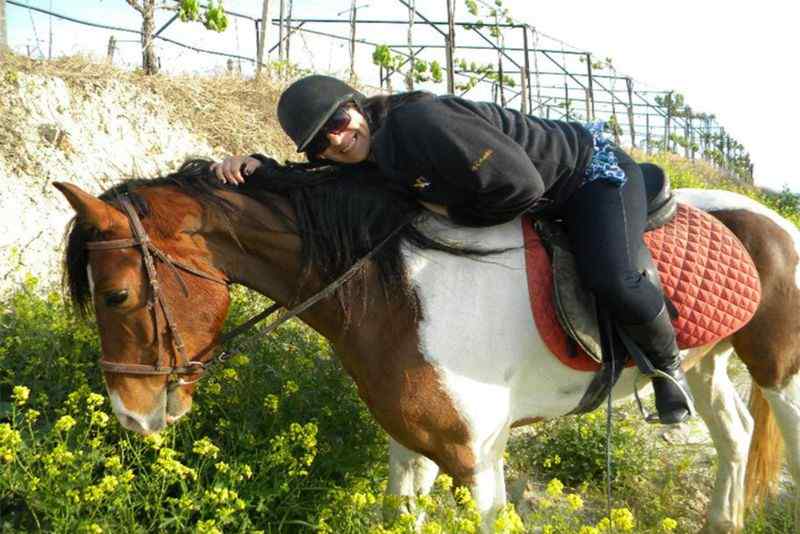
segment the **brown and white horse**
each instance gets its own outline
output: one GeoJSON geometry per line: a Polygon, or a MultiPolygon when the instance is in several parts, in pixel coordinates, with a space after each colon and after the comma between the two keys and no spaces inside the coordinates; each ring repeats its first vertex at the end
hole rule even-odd
{"type": "MultiPolygon", "coordinates": [[[[361,278],[302,314],[301,319],[331,341],[366,405],[391,438],[389,493],[409,496],[427,493],[440,469],[471,488],[488,530],[495,512],[505,504],[503,453],[512,426],[565,415],[576,407],[593,376],[563,366],[548,350],[536,329],[528,300],[521,221],[484,229],[453,228],[444,221],[421,216],[364,269],[361,278]],[[487,257],[464,257],[457,247],[439,246],[444,242],[476,243],[494,253],[487,257]]],[[[68,248],[69,279],[75,304],[94,305],[105,359],[121,363],[150,365],[178,358],[172,343],[160,342],[170,336],[158,307],[148,310],[148,279],[139,248],[85,250],[85,242],[132,238],[129,220],[113,197],[123,188],[136,198],[144,228],[158,249],[206,274],[245,285],[285,305],[317,291],[388,233],[393,223],[417,209],[414,203],[382,190],[365,199],[350,201],[369,188],[368,182],[310,180],[310,185],[292,189],[287,183],[313,172],[294,171],[282,182],[280,166],[273,166],[273,177],[251,178],[243,188],[222,187],[205,180],[205,163],[162,180],[131,182],[99,199],[70,184],[56,184],[77,213],[68,248]],[[325,265],[324,247],[350,247],[345,263],[325,265]],[[341,245],[336,239],[347,231],[357,236],[341,245]]],[[[710,532],[736,532],[743,526],[746,470],[756,493],[775,477],[780,438],[769,432],[777,421],[794,479],[800,482],[800,233],[782,217],[745,197],[720,190],[677,190],[679,200],[714,214],[739,237],[753,258],[760,275],[763,299],[752,321],[731,337],[683,355],[698,412],[707,424],[718,453],[719,467],[707,524],[710,532]],[[739,398],[725,370],[733,350],[746,365],[754,381],[755,418],[739,398]]],[[[112,408],[123,426],[140,433],[155,433],[190,411],[194,385],[169,385],[167,377],[105,372],[112,408]]],[[[212,347],[220,332],[229,302],[226,286],[185,272],[180,274],[189,291],[183,293],[174,273],[158,261],[155,267],[189,356],[212,347]]],[[[635,369],[626,369],[614,392],[631,392],[635,369]]]]}

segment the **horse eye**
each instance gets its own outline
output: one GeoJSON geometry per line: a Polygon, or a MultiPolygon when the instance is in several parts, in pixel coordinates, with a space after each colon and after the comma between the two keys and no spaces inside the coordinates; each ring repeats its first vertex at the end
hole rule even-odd
{"type": "Polygon", "coordinates": [[[105,297],[105,302],[107,306],[117,306],[121,304],[127,300],[128,296],[128,290],[120,290],[118,291],[109,292],[105,297]]]}

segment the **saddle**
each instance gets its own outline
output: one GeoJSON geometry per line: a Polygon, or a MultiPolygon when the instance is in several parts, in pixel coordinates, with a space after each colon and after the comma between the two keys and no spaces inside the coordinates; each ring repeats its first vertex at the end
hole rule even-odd
{"type": "MultiPolygon", "coordinates": [[[[671,313],[679,347],[683,349],[705,345],[728,336],[746,324],[755,312],[760,300],[760,284],[758,274],[750,256],[733,233],[713,216],[690,206],[678,203],[672,194],[668,179],[659,167],[646,163],[640,165],[644,175],[648,201],[648,224],[644,239],[652,256],[658,272],[648,271],[646,257],[638,258],[639,269],[656,284],[661,286],[671,313]]],[[[605,310],[598,310],[593,295],[582,287],[565,230],[559,222],[548,219],[523,222],[529,291],[534,319],[545,342],[562,363],[576,370],[596,372],[595,378],[576,412],[591,411],[602,401],[625,365],[633,365],[622,342],[614,334],[601,336],[597,317],[604,321],[604,332],[614,332],[605,310]],[[609,353],[617,357],[614,363],[603,358],[609,353]]]]}

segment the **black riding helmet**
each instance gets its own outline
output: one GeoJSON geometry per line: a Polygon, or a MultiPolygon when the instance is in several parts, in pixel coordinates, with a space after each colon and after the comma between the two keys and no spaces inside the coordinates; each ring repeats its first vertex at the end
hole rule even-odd
{"type": "Polygon", "coordinates": [[[308,144],[341,104],[352,101],[359,105],[365,96],[345,83],[333,77],[321,75],[311,75],[296,81],[283,92],[278,103],[277,112],[279,121],[283,129],[297,145],[297,152],[303,152],[308,144]]]}

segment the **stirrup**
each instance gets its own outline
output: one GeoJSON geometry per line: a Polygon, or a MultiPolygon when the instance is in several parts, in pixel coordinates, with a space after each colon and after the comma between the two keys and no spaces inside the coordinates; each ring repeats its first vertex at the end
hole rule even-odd
{"type": "Polygon", "coordinates": [[[679,382],[670,375],[658,369],[652,368],[652,374],[646,374],[638,370],[634,378],[633,387],[634,396],[640,413],[645,421],[650,424],[662,424],[658,412],[654,413],[648,413],[645,409],[642,401],[638,393],[639,389],[638,385],[641,377],[646,377],[650,379],[655,378],[663,378],[672,382],[679,390],[683,396],[689,413],[689,418],[694,417],[696,414],[694,403],[692,398],[679,382]]]}

